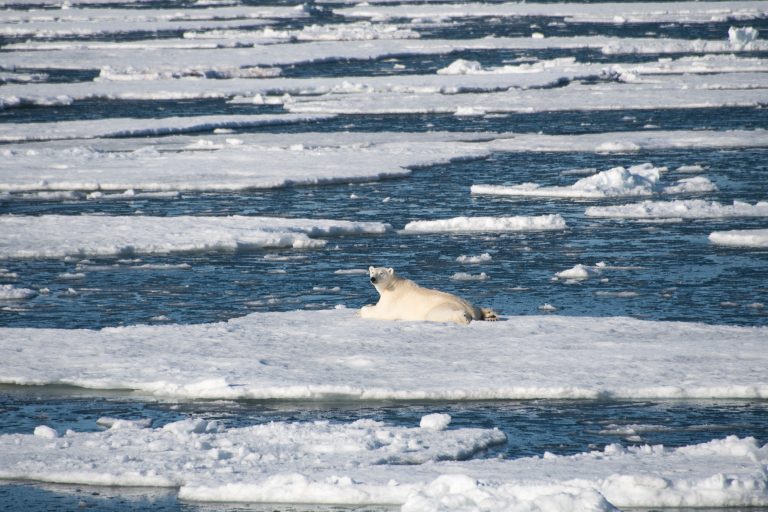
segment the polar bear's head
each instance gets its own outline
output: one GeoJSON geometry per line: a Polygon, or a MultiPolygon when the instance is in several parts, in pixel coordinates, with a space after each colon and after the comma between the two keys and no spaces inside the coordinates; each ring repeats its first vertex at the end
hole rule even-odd
{"type": "Polygon", "coordinates": [[[369,269],[370,280],[374,287],[380,292],[385,289],[393,282],[395,275],[393,268],[375,267],[371,266],[369,269]]]}

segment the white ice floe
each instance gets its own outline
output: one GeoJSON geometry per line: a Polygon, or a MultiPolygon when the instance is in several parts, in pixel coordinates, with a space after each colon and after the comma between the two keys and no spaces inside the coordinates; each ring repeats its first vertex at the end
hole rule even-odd
{"type": "Polygon", "coordinates": [[[37,295],[37,291],[27,288],[18,288],[11,284],[0,284],[0,301],[15,300],[23,300],[31,298],[37,295]]]}
{"type": "Polygon", "coordinates": [[[631,204],[608,206],[593,206],[587,208],[585,214],[590,217],[645,219],[691,219],[714,218],[751,217],[768,217],[768,202],[758,202],[754,205],[736,200],[731,205],[697,199],[697,200],[659,201],[646,201],[631,204]]]}
{"type": "MultiPolygon", "coordinates": [[[[764,100],[764,91],[768,84],[768,76],[764,73],[695,74],[679,76],[659,75],[652,79],[633,79],[624,84],[613,81],[593,83],[572,82],[562,87],[520,89],[510,88],[489,92],[466,92],[462,94],[435,94],[433,89],[421,93],[409,90],[401,93],[397,91],[368,94],[329,94],[318,96],[292,96],[284,102],[284,108],[295,113],[356,114],[423,114],[469,112],[477,114],[513,112],[550,112],[571,110],[669,109],[761,106],[764,100]]],[[[508,74],[473,75],[434,75],[440,77],[467,80],[471,77],[487,80],[508,79],[508,74]]],[[[558,71],[556,80],[567,80],[570,73],[558,71]]],[[[512,74],[518,77],[537,77],[540,75],[512,74]]]]}
{"type": "Polygon", "coordinates": [[[450,280],[461,281],[484,281],[490,279],[488,275],[484,271],[479,274],[473,274],[462,272],[457,272],[450,276],[450,280]]]}
{"type": "Polygon", "coordinates": [[[6,123],[0,126],[0,142],[73,139],[88,139],[102,137],[138,137],[203,132],[211,132],[216,129],[227,128],[245,128],[270,125],[277,125],[325,119],[329,116],[284,115],[265,115],[196,116],[141,119],[133,118],[111,118],[107,119],[30,123],[6,123]]]}
{"type": "Polygon", "coordinates": [[[277,398],[421,399],[648,398],[768,398],[768,353],[765,344],[768,328],[643,321],[619,317],[598,318],[522,316],[496,322],[474,322],[467,326],[418,322],[389,322],[361,319],[355,310],[337,309],[325,311],[298,311],[286,313],[258,313],[220,323],[196,325],[144,325],[97,330],[0,328],[0,382],[11,384],[56,384],[105,389],[135,389],[138,393],[180,398],[263,399],[277,398]],[[456,360],[480,371],[466,371],[456,360]],[[57,350],[50,351],[51,339],[56,339],[57,350]]]}
{"type": "Polygon", "coordinates": [[[352,18],[369,18],[379,21],[404,18],[442,20],[456,18],[489,17],[562,17],[566,23],[644,23],[648,22],[663,23],[669,22],[706,23],[718,21],[760,19],[768,16],[768,7],[761,1],[683,2],[643,2],[559,3],[554,4],[527,2],[486,3],[470,2],[453,4],[405,3],[401,5],[375,5],[359,4],[353,7],[333,9],[336,14],[352,18]]]}
{"type": "Polygon", "coordinates": [[[752,27],[730,27],[728,34],[730,43],[736,48],[742,49],[757,41],[759,34],[757,30],[752,27]]]}
{"type": "Polygon", "coordinates": [[[239,44],[256,44],[266,41],[272,42],[315,41],[366,41],[382,39],[416,39],[420,37],[419,33],[406,26],[361,21],[356,22],[337,24],[312,25],[304,26],[299,29],[275,29],[271,27],[267,27],[262,30],[238,30],[194,32],[183,34],[186,39],[212,39],[216,40],[225,39],[232,39],[237,40],[239,44]]]}
{"type": "Polygon", "coordinates": [[[507,460],[498,459],[462,460],[505,441],[505,435],[498,430],[446,429],[451,416],[436,413],[421,418],[420,427],[396,427],[368,419],[335,425],[323,420],[310,423],[274,423],[229,429],[214,421],[187,419],[150,429],[131,421],[117,421],[103,432],[63,432],[41,425],[32,434],[8,434],[0,436],[0,478],[76,484],[169,487],[179,487],[179,498],[192,501],[358,505],[400,505],[403,511],[484,509],[489,510],[571,511],[582,510],[613,512],[618,507],[653,507],[682,506],[701,507],[765,505],[768,501],[764,465],[768,459],[768,446],[760,446],[754,438],[730,437],[678,448],[650,444],[626,448],[614,443],[601,450],[561,456],[551,454],[507,460]],[[392,464],[399,465],[393,479],[392,464]]]}
{"type": "Polygon", "coordinates": [[[360,222],[270,217],[247,217],[243,216],[215,217],[188,216],[166,217],[80,215],[44,215],[40,216],[0,216],[0,258],[60,258],[73,255],[82,256],[115,256],[125,254],[162,254],[193,251],[226,251],[256,249],[268,247],[311,248],[323,247],[327,242],[320,237],[339,236],[351,234],[381,234],[391,229],[390,225],[376,222],[360,222]]]}
{"type": "MultiPolygon", "coordinates": [[[[337,425],[324,421],[308,423],[270,423],[248,427],[227,429],[216,422],[199,419],[182,420],[156,428],[147,428],[144,421],[109,420],[107,430],[95,433],[58,432],[44,425],[37,427],[34,436],[17,434],[0,436],[2,449],[0,477],[32,479],[53,482],[133,486],[169,486],[210,484],[222,481],[205,475],[229,473],[233,483],[242,481],[231,474],[236,473],[259,479],[291,473],[310,474],[315,471],[392,464],[421,464],[432,461],[465,459],[487,448],[505,442],[506,436],[498,430],[466,429],[444,430],[451,418],[426,418],[421,428],[393,427],[369,419],[337,425]]],[[[297,502],[307,501],[293,489],[284,489],[286,499],[293,496],[297,502]]]]}
{"type": "Polygon", "coordinates": [[[717,231],[710,234],[709,239],[713,244],[726,246],[739,247],[768,248],[768,229],[756,229],[752,230],[743,230],[717,231]]]}
{"type": "Polygon", "coordinates": [[[90,192],[88,199],[127,199],[143,197],[155,198],[184,191],[225,191],[367,181],[408,176],[413,167],[447,163],[454,159],[485,156],[490,153],[484,146],[470,143],[477,135],[434,133],[323,134],[305,132],[298,134],[265,134],[207,135],[203,137],[169,137],[161,139],[95,139],[84,145],[82,141],[52,143],[7,145],[0,149],[0,193],[7,192],[6,199],[12,199],[16,194],[43,193],[46,200],[79,198],[72,191],[90,192]]]}
{"type": "Polygon", "coordinates": [[[583,264],[577,264],[573,267],[556,273],[555,275],[557,278],[571,280],[584,280],[588,279],[596,273],[596,267],[590,267],[583,264]]]}
{"type": "Polygon", "coordinates": [[[473,264],[486,263],[492,261],[492,256],[488,253],[484,253],[475,256],[461,255],[455,259],[457,262],[465,264],[473,264]]]}
{"type": "Polygon", "coordinates": [[[594,265],[576,264],[574,267],[555,273],[555,278],[552,280],[565,280],[566,282],[586,280],[594,276],[599,275],[606,271],[619,270],[637,270],[643,267],[631,266],[622,266],[610,265],[603,261],[600,261],[594,265]]]}
{"type": "MultiPolygon", "coordinates": [[[[244,19],[219,20],[215,19],[205,20],[166,19],[162,20],[141,19],[65,20],[32,20],[0,25],[0,35],[8,37],[54,38],[78,38],[109,35],[113,36],[118,35],[124,36],[133,33],[139,33],[169,31],[228,29],[246,28],[266,24],[266,20],[243,18],[244,19]]],[[[142,12],[132,8],[129,12],[142,12]]],[[[36,11],[40,12],[52,12],[50,11],[36,11]]]]}
{"type": "Polygon", "coordinates": [[[452,94],[404,94],[396,93],[308,96],[293,96],[283,104],[288,111],[296,113],[357,114],[423,114],[467,112],[484,113],[501,113],[512,112],[525,113],[582,110],[586,111],[638,109],[674,109],[760,106],[764,101],[764,91],[768,81],[764,73],[760,73],[745,82],[731,74],[719,75],[694,75],[674,78],[662,76],[654,82],[610,83],[572,83],[560,88],[512,89],[495,92],[452,94]]]}
{"type": "MultiPolygon", "coordinates": [[[[309,15],[301,8],[274,6],[225,6],[212,8],[153,8],[87,7],[60,9],[5,9],[0,18],[10,30],[17,25],[23,26],[35,22],[51,22],[66,25],[70,23],[86,22],[96,24],[113,21],[119,21],[129,24],[133,22],[154,22],[224,20],[244,20],[305,18],[309,15]]],[[[25,3],[22,1],[15,4],[25,3]]]]}
{"type": "Polygon", "coordinates": [[[488,232],[564,230],[567,226],[565,220],[558,213],[549,215],[531,216],[485,217],[458,217],[449,219],[412,221],[404,226],[402,233],[430,233],[453,232],[488,232]]]}
{"type": "MultiPolygon", "coordinates": [[[[525,64],[492,69],[483,73],[461,74],[437,74],[390,76],[358,76],[295,78],[275,78],[281,73],[279,68],[269,67],[228,65],[217,60],[213,65],[202,61],[191,67],[150,69],[102,67],[96,81],[60,84],[54,83],[19,84],[5,86],[0,92],[0,106],[10,107],[31,104],[48,105],[65,104],[88,99],[133,100],[209,99],[216,98],[230,99],[234,102],[244,102],[260,104],[275,103],[280,104],[290,100],[285,95],[356,94],[386,93],[407,94],[453,94],[470,91],[496,91],[514,88],[548,87],[574,80],[600,77],[605,65],[576,63],[569,59],[560,59],[536,64],[525,64]],[[179,78],[198,78],[198,80],[172,80],[179,78]]],[[[741,88],[751,83],[750,76],[744,75],[741,88]]],[[[752,66],[768,70],[768,64],[762,63],[752,66]]]]}
{"type": "Polygon", "coordinates": [[[672,194],[713,191],[717,189],[710,180],[704,177],[697,177],[678,180],[674,185],[664,186],[660,182],[662,173],[667,171],[666,167],[656,167],[649,163],[628,167],[616,167],[581,179],[569,186],[542,186],[532,183],[510,186],[486,185],[471,185],[471,194],[514,196],[523,196],[565,198],[593,198],[647,196],[657,193],[672,194]]]}
{"type": "Polygon", "coordinates": [[[10,48],[14,50],[4,53],[2,67],[9,70],[18,68],[31,70],[64,69],[98,70],[107,67],[119,72],[141,73],[193,69],[200,71],[216,66],[229,68],[286,66],[324,61],[359,59],[379,59],[412,55],[434,55],[460,51],[568,49],[586,48],[599,50],[607,54],[698,54],[766,51],[768,42],[758,38],[742,48],[733,46],[724,33],[723,40],[692,40],[657,38],[629,38],[594,36],[532,38],[528,37],[508,38],[489,37],[477,39],[379,39],[367,41],[363,45],[358,41],[321,41],[237,47],[237,38],[199,41],[192,39],[158,42],[154,40],[115,43],[94,41],[78,41],[50,43],[19,43],[10,48]],[[157,51],[157,46],[165,46],[164,51],[157,51]]]}
{"type": "Polygon", "coordinates": [[[715,148],[760,147],[768,146],[768,131],[762,130],[708,131],[710,130],[672,131],[658,130],[660,131],[641,131],[611,132],[571,135],[515,134],[498,134],[496,139],[488,143],[488,148],[493,151],[510,152],[598,152],[602,153],[621,152],[632,152],[676,148],[694,148],[698,149],[715,148]]]}
{"type": "MultiPolygon", "coordinates": [[[[731,148],[768,146],[768,132],[763,130],[745,131],[684,131],[616,132],[575,135],[472,133],[352,133],[250,134],[165,137],[161,139],[141,138],[91,139],[85,144],[81,141],[53,141],[42,143],[5,144],[0,152],[0,192],[7,199],[18,196],[26,199],[61,200],[81,199],[81,192],[94,192],[90,199],[130,199],[130,189],[138,198],[151,194],[203,190],[220,191],[350,182],[409,176],[413,167],[444,163],[457,159],[487,156],[493,152],[526,152],[569,151],[598,152],[631,148],[638,151],[672,148],[731,148]]],[[[35,129],[49,130],[53,137],[86,136],[93,130],[84,125],[77,129],[64,123],[60,128],[53,123],[37,128],[31,123],[17,125],[18,134],[35,137],[35,129]]],[[[136,132],[144,125],[140,119],[124,126],[123,130],[136,132]]],[[[118,128],[105,123],[101,129],[108,131],[118,128]]]]}

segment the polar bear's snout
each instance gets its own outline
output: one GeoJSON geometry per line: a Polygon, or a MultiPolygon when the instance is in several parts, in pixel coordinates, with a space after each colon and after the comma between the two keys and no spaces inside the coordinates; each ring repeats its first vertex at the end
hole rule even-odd
{"type": "Polygon", "coordinates": [[[373,277],[370,277],[370,282],[374,284],[378,281],[377,280],[375,276],[371,276],[373,277]]]}

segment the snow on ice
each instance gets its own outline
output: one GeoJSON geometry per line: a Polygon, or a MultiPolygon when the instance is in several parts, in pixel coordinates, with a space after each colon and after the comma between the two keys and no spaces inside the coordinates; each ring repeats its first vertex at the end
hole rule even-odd
{"type": "Polygon", "coordinates": [[[594,198],[640,196],[651,195],[655,193],[670,194],[713,191],[717,189],[711,181],[703,177],[697,177],[681,179],[671,186],[664,186],[660,183],[661,175],[668,169],[656,167],[649,163],[628,167],[617,167],[583,178],[569,186],[560,186],[544,187],[534,183],[529,183],[513,186],[481,185],[472,185],[471,190],[472,194],[574,198],[594,198]]]}
{"type": "MultiPolygon", "coordinates": [[[[642,321],[626,318],[507,317],[500,322],[461,325],[363,320],[344,308],[331,311],[260,313],[216,324],[118,327],[99,330],[0,329],[0,348],[6,356],[0,366],[0,382],[23,384],[66,384],[90,387],[134,389],[137,393],[180,398],[323,398],[390,399],[755,397],[767,397],[765,329],[642,321]],[[455,360],[482,371],[456,370],[455,360]],[[48,351],[49,339],[57,339],[57,351],[48,351]],[[355,358],[364,357],[371,364],[359,365],[355,358]]],[[[449,415],[438,413],[423,417],[418,425],[397,427],[366,419],[341,425],[327,422],[265,424],[228,429],[214,421],[192,418],[152,428],[141,418],[128,421],[98,420],[109,429],[92,433],[60,432],[41,424],[33,434],[0,435],[0,478],[37,480],[58,483],[179,487],[180,499],[202,501],[223,501],[401,505],[403,510],[447,510],[483,504],[488,510],[575,510],[612,510],[617,507],[768,505],[768,483],[762,467],[768,460],[768,449],[751,438],[731,437],[679,448],[609,445],[603,450],[564,456],[549,454],[529,458],[464,460],[505,440],[504,434],[495,430],[452,428],[449,415]]]]}
{"type": "Polygon", "coordinates": [[[562,216],[555,214],[531,216],[485,217],[458,217],[449,219],[412,221],[404,226],[402,233],[431,233],[454,232],[490,232],[562,230],[567,228],[566,223],[562,216]]]}
{"type": "Polygon", "coordinates": [[[768,229],[757,229],[753,230],[743,230],[717,231],[710,234],[709,239],[713,244],[727,246],[753,248],[768,248],[768,229]]]}
{"type": "Polygon", "coordinates": [[[638,203],[609,206],[592,206],[587,208],[585,214],[589,217],[643,219],[692,219],[746,217],[768,217],[768,202],[758,202],[754,205],[736,200],[730,205],[717,202],[696,199],[694,200],[659,201],[645,201],[638,203]]]}
{"type": "Polygon", "coordinates": [[[283,398],[418,399],[653,398],[764,398],[768,396],[766,328],[747,328],[686,323],[641,321],[622,317],[599,318],[521,316],[504,318],[499,322],[474,322],[467,327],[425,322],[389,322],[360,319],[354,310],[344,309],[253,314],[226,322],[197,325],[144,325],[88,330],[0,328],[0,349],[5,356],[0,364],[0,382],[11,384],[61,384],[104,389],[134,389],[140,394],[186,398],[256,399],[283,398]],[[49,351],[50,339],[57,339],[57,351],[49,351]],[[361,357],[369,364],[358,364],[361,357]]]}
{"type": "Polygon", "coordinates": [[[759,446],[753,438],[731,437],[674,449],[658,445],[645,445],[627,448],[612,443],[603,450],[564,456],[549,455],[508,460],[493,459],[462,461],[481,450],[505,442],[504,434],[496,430],[444,428],[451,422],[449,415],[437,414],[422,417],[420,427],[395,427],[371,420],[335,425],[320,420],[312,423],[274,423],[229,429],[214,421],[190,419],[146,429],[139,422],[119,421],[103,432],[81,433],[70,430],[61,434],[42,424],[33,433],[0,435],[0,477],[62,483],[136,486],[179,487],[179,498],[194,501],[369,505],[374,504],[401,505],[403,511],[464,510],[482,505],[485,510],[614,511],[616,506],[726,506],[731,504],[762,505],[768,502],[765,473],[761,469],[768,459],[768,446],[759,446]],[[392,464],[398,464],[396,473],[391,472],[392,464]]]}
{"type": "Polygon", "coordinates": [[[317,120],[328,119],[329,116],[309,116],[303,115],[293,116],[282,114],[278,115],[245,115],[172,117],[145,119],[125,118],[108,118],[96,120],[83,120],[43,123],[13,123],[0,125],[0,142],[70,139],[89,139],[101,137],[136,137],[178,134],[223,129],[247,128],[258,126],[287,124],[317,120]]]}
{"type": "Polygon", "coordinates": [[[324,246],[326,241],[317,237],[339,236],[351,234],[381,234],[391,229],[390,225],[376,222],[364,222],[236,216],[221,217],[185,216],[168,217],[77,215],[44,215],[40,216],[0,216],[0,258],[60,258],[68,256],[112,256],[128,254],[163,254],[194,251],[228,251],[270,247],[315,248],[324,246]]]}
{"type": "MultiPolygon", "coordinates": [[[[124,192],[132,189],[134,195],[163,192],[196,191],[223,191],[365,181],[408,176],[411,167],[450,162],[453,158],[469,158],[488,155],[487,148],[458,141],[474,139],[475,135],[447,134],[319,134],[306,133],[277,135],[240,134],[236,135],[150,139],[96,139],[83,146],[81,142],[7,145],[0,151],[0,192],[47,191],[94,191],[91,199],[121,199],[121,195],[106,195],[106,191],[124,192]]],[[[52,127],[54,135],[64,128],[52,127]]],[[[72,199],[71,195],[64,195],[60,199],[72,199]]]]}
{"type": "Polygon", "coordinates": [[[694,54],[746,52],[760,52],[768,50],[768,41],[761,39],[751,40],[748,44],[732,43],[724,33],[722,40],[694,40],[651,38],[627,38],[600,36],[521,38],[491,37],[476,39],[375,39],[364,42],[338,40],[277,44],[258,44],[249,48],[236,47],[238,32],[217,40],[180,40],[158,43],[149,41],[112,43],[81,41],[51,44],[21,43],[4,56],[2,67],[6,69],[69,69],[98,70],[107,67],[119,72],[146,73],[150,71],[180,71],[192,69],[203,72],[216,66],[225,66],[229,68],[287,66],[322,61],[360,59],[364,60],[413,55],[435,55],[461,51],[513,49],[530,50],[594,48],[610,55],[627,54],[694,54]],[[158,45],[170,46],[162,51],[155,51],[158,45]]]}
{"type": "Polygon", "coordinates": [[[654,22],[709,23],[716,21],[759,19],[768,16],[768,8],[763,2],[757,1],[691,2],[666,2],[661,4],[650,2],[634,2],[622,3],[602,2],[597,4],[589,3],[559,3],[555,4],[526,2],[486,3],[469,2],[457,4],[435,5],[405,2],[401,5],[366,5],[380,3],[375,0],[351,7],[334,9],[336,14],[353,18],[370,18],[379,21],[404,18],[442,20],[454,18],[485,17],[562,17],[566,23],[639,23],[654,22]]]}

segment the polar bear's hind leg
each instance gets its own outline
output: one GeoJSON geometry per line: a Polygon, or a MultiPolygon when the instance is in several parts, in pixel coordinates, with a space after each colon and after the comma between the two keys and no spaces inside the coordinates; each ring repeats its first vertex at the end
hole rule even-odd
{"type": "Polygon", "coordinates": [[[468,324],[472,319],[472,315],[462,308],[454,304],[444,303],[436,306],[427,312],[424,320],[436,322],[450,322],[462,324],[468,324]]]}

